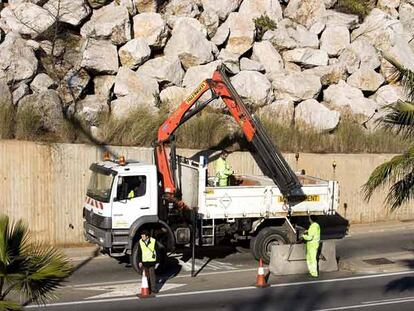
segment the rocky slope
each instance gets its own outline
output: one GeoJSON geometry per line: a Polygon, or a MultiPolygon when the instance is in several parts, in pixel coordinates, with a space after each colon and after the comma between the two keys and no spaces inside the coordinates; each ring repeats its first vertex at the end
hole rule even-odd
{"type": "MultiPolygon", "coordinates": [[[[0,16],[0,105],[12,107],[17,120],[22,110],[37,111],[42,117],[43,128],[48,131],[56,131],[65,114],[77,116],[97,134],[103,116],[123,118],[134,108],[144,106],[155,112],[164,105],[172,110],[204,79],[209,78],[219,64],[225,64],[233,74],[231,79],[239,94],[256,110],[286,121],[294,118],[321,130],[331,130],[337,127],[342,115],[351,113],[363,120],[369,119],[381,107],[404,97],[401,87],[390,79],[391,66],[380,54],[385,52],[409,69],[414,70],[414,0],[381,0],[362,22],[357,16],[335,11],[335,0],[290,0],[288,4],[274,0],[115,0],[2,0],[0,16]],[[267,16],[270,26],[260,35],[254,19],[267,16]]],[[[214,107],[220,107],[220,102],[215,102],[214,107]]]]}

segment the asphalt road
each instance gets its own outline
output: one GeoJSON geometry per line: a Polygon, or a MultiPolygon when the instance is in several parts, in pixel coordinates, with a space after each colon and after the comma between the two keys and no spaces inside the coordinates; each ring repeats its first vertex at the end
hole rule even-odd
{"type": "MultiPolygon", "coordinates": [[[[273,286],[267,289],[258,289],[253,287],[257,268],[257,264],[249,253],[239,252],[233,247],[197,251],[197,278],[189,277],[191,266],[188,254],[171,256],[170,268],[160,279],[161,292],[156,297],[140,301],[135,295],[139,291],[140,283],[138,276],[129,265],[107,257],[99,256],[88,261],[78,262],[79,268],[59,293],[60,299],[57,303],[42,307],[32,306],[27,309],[54,310],[169,310],[178,308],[182,310],[350,310],[396,310],[414,310],[414,270],[410,271],[408,266],[403,272],[375,275],[354,275],[349,272],[324,273],[319,279],[311,279],[307,276],[298,275],[282,277],[271,276],[269,281],[273,286]]],[[[367,255],[382,255],[388,253],[406,251],[414,251],[414,230],[406,230],[383,233],[359,234],[337,241],[337,253],[339,257],[346,258],[359,257],[367,255]]]]}

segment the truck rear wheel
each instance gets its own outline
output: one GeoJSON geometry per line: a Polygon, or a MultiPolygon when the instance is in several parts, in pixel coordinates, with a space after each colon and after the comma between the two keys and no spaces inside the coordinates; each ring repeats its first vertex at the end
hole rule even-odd
{"type": "Polygon", "coordinates": [[[284,231],[277,227],[266,227],[259,232],[256,237],[252,237],[250,244],[250,249],[254,257],[258,260],[261,258],[265,263],[269,263],[270,259],[271,250],[271,246],[274,245],[287,244],[288,239],[284,231]]]}

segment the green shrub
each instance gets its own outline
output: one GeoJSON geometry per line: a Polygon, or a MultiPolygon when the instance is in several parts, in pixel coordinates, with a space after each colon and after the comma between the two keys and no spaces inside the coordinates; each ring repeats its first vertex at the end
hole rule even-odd
{"type": "Polygon", "coordinates": [[[259,17],[253,20],[255,25],[256,32],[256,36],[258,40],[261,40],[265,32],[269,30],[275,30],[277,26],[276,22],[271,19],[268,15],[264,14],[259,17]]]}
{"type": "Polygon", "coordinates": [[[374,7],[376,2],[377,1],[369,0],[339,0],[335,6],[334,9],[340,12],[358,15],[361,20],[365,18],[374,7]]]}

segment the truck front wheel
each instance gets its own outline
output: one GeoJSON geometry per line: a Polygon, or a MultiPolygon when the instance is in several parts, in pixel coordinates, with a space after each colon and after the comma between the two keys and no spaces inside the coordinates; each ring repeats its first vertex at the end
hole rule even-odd
{"type": "Polygon", "coordinates": [[[252,237],[250,244],[250,249],[254,257],[258,260],[261,258],[265,263],[269,263],[270,259],[271,250],[271,246],[274,245],[287,244],[288,239],[284,231],[277,227],[266,227],[259,232],[256,237],[252,237]]]}
{"type": "MultiPolygon", "coordinates": [[[[159,252],[157,255],[158,257],[158,261],[157,272],[160,272],[165,268],[167,256],[165,247],[161,244],[162,243],[156,242],[160,244],[158,244],[159,252]]],[[[136,272],[141,273],[141,272],[139,268],[139,263],[137,259],[138,250],[139,244],[139,239],[138,241],[134,243],[130,257],[130,263],[136,272]]]]}

